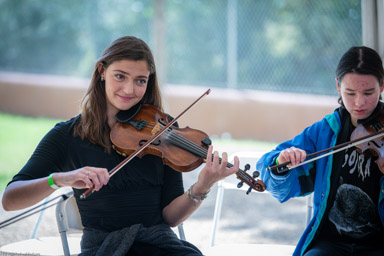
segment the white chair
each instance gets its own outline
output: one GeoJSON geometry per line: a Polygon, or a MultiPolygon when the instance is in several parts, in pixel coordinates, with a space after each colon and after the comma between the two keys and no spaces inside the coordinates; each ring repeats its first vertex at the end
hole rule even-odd
{"type": "MultiPolygon", "coordinates": [[[[82,233],[82,228],[81,221],[79,221],[79,215],[77,205],[73,196],[73,191],[69,186],[58,190],[48,198],[53,198],[58,195],[63,195],[57,200],[56,211],[56,217],[57,223],[61,237],[44,237],[34,238],[5,245],[0,248],[0,255],[4,256],[7,255],[37,255],[46,256],[77,255],[80,251],[80,237],[67,237],[67,233],[82,233]],[[69,252],[69,248],[71,248],[71,255],[69,252]]],[[[41,218],[39,218],[33,233],[35,234],[40,225],[41,218]]]]}
{"type": "Polygon", "coordinates": [[[64,255],[66,256],[79,254],[81,251],[80,245],[81,237],[69,237],[66,235],[73,233],[82,233],[83,227],[80,215],[77,204],[72,192],[67,194],[68,199],[62,201],[57,205],[56,210],[56,219],[57,223],[64,255]]]}
{"type": "MultiPolygon", "coordinates": [[[[291,255],[296,247],[293,245],[267,244],[222,244],[217,245],[216,239],[219,228],[219,222],[221,215],[225,190],[239,190],[237,185],[240,181],[234,174],[218,182],[218,188],[213,219],[213,223],[210,246],[204,253],[208,256],[214,256],[218,255],[222,256],[229,255],[266,255],[270,256],[291,255]]],[[[249,164],[252,168],[248,171],[251,177],[257,162],[264,153],[265,152],[238,152],[233,154],[229,157],[229,161],[233,162],[234,156],[238,156],[240,160],[240,168],[243,168],[245,164],[249,164]]],[[[245,195],[245,191],[249,188],[245,183],[240,189],[244,191],[244,197],[253,195],[253,198],[244,198],[248,204],[252,204],[252,200],[258,200],[254,197],[261,196],[271,196],[266,192],[260,192],[252,191],[249,195],[245,195]]],[[[307,212],[307,223],[311,219],[312,202],[308,199],[308,204],[309,206],[307,212]]],[[[255,219],[259,214],[255,211],[255,219]]],[[[249,220],[250,224],[253,220],[249,220]]]]}

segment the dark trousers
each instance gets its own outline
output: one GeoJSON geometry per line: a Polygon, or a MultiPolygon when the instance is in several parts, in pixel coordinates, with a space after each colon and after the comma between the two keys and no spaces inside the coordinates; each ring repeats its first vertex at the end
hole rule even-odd
{"type": "Polygon", "coordinates": [[[384,256],[384,249],[383,245],[378,245],[377,247],[365,245],[361,245],[350,243],[338,242],[334,242],[322,240],[318,240],[310,249],[303,255],[306,256],[362,256],[384,256]]]}

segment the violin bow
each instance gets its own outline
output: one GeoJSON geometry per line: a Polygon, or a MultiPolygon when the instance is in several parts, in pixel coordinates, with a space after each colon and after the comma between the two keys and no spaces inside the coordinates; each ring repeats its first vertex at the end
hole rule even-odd
{"type": "MultiPolygon", "coordinates": [[[[110,177],[111,177],[116,173],[124,166],[140,153],[148,146],[154,141],[162,134],[171,126],[183,115],[202,98],[210,93],[210,89],[209,89],[184,110],[175,118],[155,134],[146,142],[135,151],[131,154],[119,164],[111,170],[109,172],[110,177]]],[[[84,199],[88,197],[87,196],[95,191],[93,187],[91,187],[80,196],[80,199],[84,199]]]]}
{"type": "Polygon", "coordinates": [[[266,168],[266,170],[271,171],[275,170],[279,173],[281,173],[292,169],[303,165],[317,160],[319,159],[338,152],[363,143],[368,142],[375,139],[383,136],[384,130],[380,131],[380,132],[362,137],[339,145],[316,152],[308,155],[307,158],[312,158],[310,159],[293,166],[288,167],[288,166],[291,162],[290,161],[277,165],[266,168]],[[317,156],[318,155],[331,150],[334,150],[323,155],[317,156]]]}

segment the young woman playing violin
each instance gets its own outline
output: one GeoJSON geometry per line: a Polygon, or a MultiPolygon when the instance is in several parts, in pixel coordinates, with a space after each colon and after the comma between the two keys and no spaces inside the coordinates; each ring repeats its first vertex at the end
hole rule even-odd
{"type": "Polygon", "coordinates": [[[65,122],[59,123],[44,137],[27,163],[8,185],[4,193],[2,203],[5,210],[16,210],[28,207],[40,201],[53,192],[56,187],[69,186],[73,188],[84,228],[81,246],[83,255],[109,255],[119,250],[119,255],[201,255],[200,251],[192,244],[179,240],[170,228],[178,225],[188,218],[199,206],[215,182],[238,171],[240,163],[236,157],[232,168],[227,167],[227,154],[223,153],[222,158],[209,146],[205,166],[201,171],[195,184],[185,193],[182,180],[182,174],[165,165],[160,157],[149,154],[134,158],[110,179],[109,171],[126,158],[113,150],[110,135],[111,129],[116,123],[116,115],[124,111],[128,111],[140,104],[149,104],[161,110],[162,105],[153,56],[147,44],[138,38],[127,36],[115,40],[104,52],[96,64],[90,85],[83,103],[81,114],[65,122]],[[97,191],[82,201],[80,197],[89,187],[97,191]]]}
{"type": "Polygon", "coordinates": [[[314,204],[313,218],[301,238],[293,255],[317,256],[322,255],[384,255],[384,234],[383,230],[384,216],[384,177],[372,155],[360,154],[355,147],[350,147],[312,162],[295,167],[306,159],[307,155],[350,141],[351,135],[355,128],[377,118],[384,118],[383,104],[380,100],[383,89],[384,70],[381,58],[374,50],[367,47],[351,47],[342,57],[336,70],[336,82],[337,90],[340,95],[339,102],[342,105],[331,114],[326,116],[320,121],[315,123],[294,138],[279,145],[273,150],[262,157],[257,164],[257,168],[261,173],[260,177],[266,185],[268,191],[282,203],[293,197],[305,196],[314,192],[314,204]],[[279,172],[270,167],[284,163],[289,163],[289,171],[279,172]]]}

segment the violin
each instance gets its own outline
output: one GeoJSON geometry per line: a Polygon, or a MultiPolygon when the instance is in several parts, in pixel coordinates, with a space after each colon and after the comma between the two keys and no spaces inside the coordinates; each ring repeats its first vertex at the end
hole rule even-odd
{"type": "MultiPolygon", "coordinates": [[[[207,134],[199,130],[187,127],[183,128],[179,128],[175,126],[170,126],[164,133],[141,152],[138,157],[148,154],[156,155],[162,158],[164,164],[169,166],[178,171],[183,172],[192,171],[202,164],[206,158],[208,153],[207,149],[211,142],[207,134]]],[[[110,136],[114,149],[121,154],[125,156],[132,154],[135,150],[147,141],[163,127],[171,121],[171,117],[163,113],[155,107],[147,104],[143,104],[140,110],[132,119],[127,122],[118,122],[113,126],[110,136]]],[[[261,192],[265,190],[265,184],[260,180],[254,180],[260,175],[256,171],[252,177],[243,170],[240,169],[236,174],[239,179],[248,185],[253,189],[261,192]]],[[[233,167],[232,163],[228,163],[226,167],[233,167]]]]}
{"type": "MultiPolygon", "coordinates": [[[[165,114],[155,107],[147,104],[141,104],[135,107],[133,117],[117,117],[118,122],[111,128],[110,138],[114,149],[120,154],[127,157],[125,160],[109,172],[111,176],[135,156],[141,157],[147,154],[151,154],[161,157],[164,164],[169,166],[177,171],[184,172],[192,171],[202,164],[207,157],[208,152],[208,148],[211,142],[207,134],[202,131],[188,127],[180,128],[174,125],[176,121],[186,110],[173,120],[169,115],[165,114]]],[[[246,171],[250,169],[250,165],[246,165],[244,170],[240,169],[236,172],[237,178],[241,180],[238,185],[239,189],[244,183],[250,186],[246,194],[249,194],[252,190],[263,192],[266,187],[262,180],[256,179],[260,173],[256,171],[250,176],[246,171]]],[[[82,194],[80,198],[83,199],[91,192],[93,192],[92,187],[82,194]]],[[[227,167],[233,167],[232,163],[227,163],[227,167]]]]}
{"type": "MultiPolygon", "coordinates": [[[[183,128],[179,128],[172,126],[140,153],[137,156],[141,158],[143,155],[150,154],[158,156],[162,158],[164,164],[169,166],[178,171],[183,172],[187,172],[195,169],[203,163],[203,157],[206,157],[207,148],[212,143],[207,134],[201,131],[187,127],[183,128]]],[[[155,107],[144,103],[137,114],[130,120],[126,122],[118,122],[111,128],[110,138],[114,148],[117,152],[126,157],[134,152],[137,148],[141,146],[155,134],[164,126],[171,121],[171,117],[163,113],[155,107]]]]}
{"type": "Polygon", "coordinates": [[[376,157],[375,163],[377,164],[381,172],[384,173],[384,143],[383,139],[384,135],[384,108],[378,114],[363,123],[358,125],[351,134],[350,141],[307,155],[306,158],[310,159],[293,166],[287,166],[291,163],[290,161],[277,165],[267,168],[267,170],[274,170],[280,173],[284,172],[297,167],[314,161],[327,156],[349,148],[355,146],[357,151],[361,154],[369,154],[376,157]]]}
{"type": "MultiPolygon", "coordinates": [[[[380,171],[384,174],[384,145],[383,136],[373,137],[372,136],[371,140],[361,143],[356,146],[357,151],[362,154],[368,154],[377,157],[375,161],[380,171]]],[[[372,135],[377,135],[375,134],[381,135],[384,130],[384,110],[381,110],[379,114],[375,118],[364,123],[364,125],[358,125],[354,130],[351,135],[351,140],[356,140],[354,139],[363,138],[372,135]]]]}

